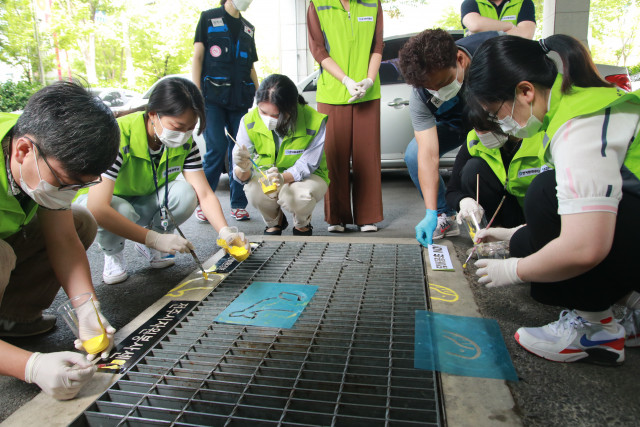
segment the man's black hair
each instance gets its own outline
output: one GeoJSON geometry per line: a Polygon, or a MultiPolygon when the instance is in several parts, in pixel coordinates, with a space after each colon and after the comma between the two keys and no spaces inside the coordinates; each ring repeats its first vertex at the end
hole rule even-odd
{"type": "Polygon", "coordinates": [[[79,180],[81,176],[92,175],[97,176],[104,172],[113,164],[119,150],[120,132],[117,122],[112,112],[103,102],[92,95],[79,83],[58,81],[36,92],[29,100],[13,129],[13,138],[19,138],[26,135],[33,136],[43,156],[58,160],[68,175],[79,180]]]}

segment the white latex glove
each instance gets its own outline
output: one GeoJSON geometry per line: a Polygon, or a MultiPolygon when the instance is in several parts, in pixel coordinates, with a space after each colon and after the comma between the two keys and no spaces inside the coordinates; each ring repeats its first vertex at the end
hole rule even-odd
{"type": "Polygon", "coordinates": [[[364,96],[365,92],[362,90],[361,86],[348,76],[345,76],[342,81],[342,83],[347,89],[349,93],[352,97],[348,101],[349,104],[360,98],[364,96]]]}
{"type": "Polygon", "coordinates": [[[270,181],[275,184],[280,188],[284,183],[284,178],[277,167],[271,167],[271,168],[267,170],[266,174],[270,181]]]}
{"type": "Polygon", "coordinates": [[[246,147],[243,146],[236,149],[234,149],[232,154],[233,162],[242,172],[249,172],[252,168],[252,164],[250,160],[250,153],[246,147]]]}
{"type": "Polygon", "coordinates": [[[244,249],[250,250],[250,244],[244,233],[238,231],[237,227],[233,227],[225,226],[220,230],[217,237],[226,241],[228,246],[242,246],[246,248],[244,249]]]}
{"type": "Polygon", "coordinates": [[[460,208],[456,218],[457,224],[462,224],[465,218],[475,217],[476,221],[480,223],[484,214],[484,209],[473,198],[469,197],[464,197],[459,203],[460,208]]]}
{"type": "Polygon", "coordinates": [[[519,229],[524,226],[524,224],[517,227],[512,228],[508,229],[506,228],[494,227],[482,229],[475,235],[476,242],[482,242],[505,241],[509,241],[515,232],[519,229]]]}
{"type": "Polygon", "coordinates": [[[372,87],[374,82],[369,78],[365,78],[365,79],[357,83],[357,85],[361,90],[364,96],[368,90],[372,87]]]}
{"type": "Polygon", "coordinates": [[[0,289],[4,289],[8,283],[12,271],[15,267],[16,261],[16,257],[15,253],[10,245],[4,241],[5,240],[0,239],[0,289]]]}
{"type": "Polygon", "coordinates": [[[161,252],[175,254],[176,252],[186,253],[195,249],[191,242],[177,235],[169,233],[163,234],[151,230],[150,229],[145,238],[145,245],[161,252]]]}
{"type": "Polygon", "coordinates": [[[517,273],[517,266],[520,258],[509,258],[505,260],[499,259],[481,259],[475,262],[475,266],[479,268],[475,273],[481,278],[477,281],[481,284],[485,284],[487,288],[506,286],[507,285],[523,283],[517,273]]]}
{"type": "MultiPolygon", "coordinates": [[[[82,344],[84,341],[95,337],[101,335],[103,331],[96,317],[96,310],[100,318],[100,320],[109,340],[109,346],[100,353],[100,358],[106,359],[114,345],[114,335],[116,331],[100,311],[100,303],[94,300],[95,310],[93,304],[84,304],[76,310],[79,324],[78,327],[80,338],[74,341],[74,345],[77,350],[85,350],[82,344]]],[[[87,354],[87,360],[92,360],[98,355],[94,354],[87,354]]]]}
{"type": "Polygon", "coordinates": [[[86,382],[92,377],[97,368],[87,361],[82,354],[71,352],[60,352],[43,354],[36,352],[31,355],[27,362],[25,369],[25,381],[28,383],[35,383],[46,393],[59,400],[68,400],[74,398],[86,382]]]}

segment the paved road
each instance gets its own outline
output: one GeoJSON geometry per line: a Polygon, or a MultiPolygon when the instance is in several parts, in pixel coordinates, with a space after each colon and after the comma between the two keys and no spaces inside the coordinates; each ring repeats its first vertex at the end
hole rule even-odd
{"type": "MultiPolygon", "coordinates": [[[[584,364],[559,364],[546,361],[524,351],[513,339],[514,333],[519,326],[537,326],[556,320],[561,308],[543,306],[532,301],[528,296],[528,287],[524,285],[488,290],[474,282],[471,275],[469,282],[482,315],[498,321],[517,372],[521,380],[517,383],[508,383],[524,426],[567,426],[638,425],[640,414],[638,378],[640,378],[640,349],[628,350],[626,363],[621,367],[607,368],[584,364]]],[[[125,249],[131,277],[121,285],[109,286],[101,283],[103,258],[95,244],[88,252],[92,269],[92,276],[106,315],[117,329],[124,326],[196,268],[188,255],[179,255],[175,266],[164,270],[151,270],[130,244],[125,249]]],[[[413,238],[413,227],[424,215],[424,208],[405,171],[383,173],[383,190],[385,219],[376,237],[413,238]]],[[[10,378],[0,378],[0,422],[39,392],[38,388],[10,378]]],[[[33,351],[58,351],[71,349],[72,336],[60,318],[59,323],[52,333],[32,339],[13,339],[12,343],[33,351]]],[[[216,251],[215,234],[208,225],[199,223],[192,218],[183,225],[183,231],[193,241],[200,256],[205,259],[216,251]]],[[[256,210],[249,208],[253,220],[236,224],[249,235],[260,235],[265,227],[256,210]]],[[[323,220],[322,204],[316,208],[312,222],[315,235],[329,235],[323,220]]],[[[460,257],[464,257],[464,253],[471,243],[467,236],[452,238],[460,257]]],[[[218,194],[226,213],[229,209],[228,182],[223,179],[218,194]]],[[[64,299],[64,294],[60,293],[49,312],[54,312],[64,299]]],[[[355,229],[345,234],[345,238],[361,235],[355,229]]],[[[495,418],[495,424],[500,425],[500,420],[495,418]]],[[[476,424],[472,419],[468,425],[476,424]]]]}

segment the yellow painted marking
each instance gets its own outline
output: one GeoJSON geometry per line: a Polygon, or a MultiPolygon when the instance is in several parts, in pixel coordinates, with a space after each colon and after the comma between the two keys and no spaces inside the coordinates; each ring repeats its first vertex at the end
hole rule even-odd
{"type": "Polygon", "coordinates": [[[453,290],[449,288],[435,284],[429,283],[429,290],[439,293],[440,297],[435,296],[431,296],[431,300],[438,300],[446,302],[456,302],[459,298],[458,294],[453,290]]]}
{"type": "MultiPolygon", "coordinates": [[[[183,296],[186,292],[195,290],[199,290],[214,289],[217,285],[195,287],[185,288],[185,286],[193,282],[206,280],[202,278],[198,277],[197,278],[191,279],[183,282],[176,287],[170,290],[166,295],[167,296],[175,297],[179,297],[183,296]]],[[[210,275],[214,275],[224,277],[222,274],[214,273],[210,273],[210,275]]],[[[206,281],[213,282],[213,279],[207,278],[206,281]]]]}
{"type": "Polygon", "coordinates": [[[443,338],[447,339],[459,346],[459,353],[454,353],[447,351],[446,353],[453,356],[465,359],[470,360],[476,359],[480,357],[482,353],[481,349],[475,342],[468,338],[462,335],[455,333],[451,331],[443,331],[443,338]]]}

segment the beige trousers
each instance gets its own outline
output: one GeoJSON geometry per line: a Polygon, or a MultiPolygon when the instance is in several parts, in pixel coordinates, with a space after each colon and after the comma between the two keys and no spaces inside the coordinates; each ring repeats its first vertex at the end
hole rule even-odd
{"type": "MultiPolygon", "coordinates": [[[[13,271],[3,268],[0,275],[0,319],[21,322],[29,322],[37,319],[42,315],[42,311],[50,306],[61,286],[49,262],[42,231],[37,216],[21,230],[5,239],[6,244],[0,245],[0,259],[12,258],[10,251],[15,254],[16,262],[13,271]]],[[[91,213],[84,207],[73,204],[72,211],[76,231],[86,250],[90,247],[96,235],[97,229],[97,224],[91,213]]]]}
{"type": "Polygon", "coordinates": [[[298,228],[304,228],[310,223],[312,213],[317,203],[323,199],[328,187],[325,181],[321,178],[314,174],[300,182],[293,182],[289,184],[284,184],[277,195],[273,198],[265,195],[258,180],[260,177],[254,174],[251,180],[243,187],[250,204],[258,209],[263,217],[267,227],[272,227],[276,226],[280,223],[283,210],[293,214],[294,226],[298,228]]]}

